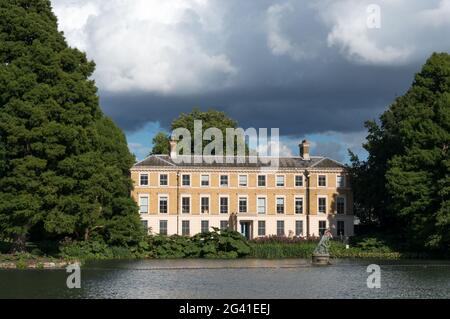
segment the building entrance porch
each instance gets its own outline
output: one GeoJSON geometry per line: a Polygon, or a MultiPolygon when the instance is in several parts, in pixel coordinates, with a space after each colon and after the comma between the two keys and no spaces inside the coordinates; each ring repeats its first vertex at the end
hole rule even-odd
{"type": "Polygon", "coordinates": [[[253,221],[240,221],[240,233],[248,240],[249,240],[253,239],[253,221]]]}

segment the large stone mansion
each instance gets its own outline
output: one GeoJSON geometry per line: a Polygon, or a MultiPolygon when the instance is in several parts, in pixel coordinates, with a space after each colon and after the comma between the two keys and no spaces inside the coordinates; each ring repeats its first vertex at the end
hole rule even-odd
{"type": "Polygon", "coordinates": [[[232,214],[237,216],[237,230],[249,239],[269,235],[310,237],[321,235],[326,229],[330,229],[334,235],[352,236],[354,223],[352,208],[352,192],[345,166],[329,158],[309,155],[309,142],[303,141],[300,145],[300,156],[292,157],[280,157],[278,167],[272,168],[259,161],[255,163],[234,161],[233,163],[176,163],[173,158],[174,152],[169,155],[153,155],[135,164],[131,170],[131,176],[134,182],[132,196],[138,203],[143,224],[153,233],[168,235],[176,234],[189,236],[208,231],[215,227],[222,229],[227,228],[232,214]]]}

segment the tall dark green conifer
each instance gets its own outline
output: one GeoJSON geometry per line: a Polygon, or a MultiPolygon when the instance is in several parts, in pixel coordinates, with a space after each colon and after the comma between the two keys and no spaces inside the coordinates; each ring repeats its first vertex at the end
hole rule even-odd
{"type": "Polygon", "coordinates": [[[435,248],[450,249],[450,98],[450,54],[433,54],[416,77],[412,87],[404,96],[398,99],[382,117],[383,124],[387,134],[394,139],[399,151],[390,159],[386,176],[387,182],[387,189],[392,198],[392,210],[398,213],[413,244],[435,248]]]}
{"type": "Polygon", "coordinates": [[[361,163],[354,158],[352,170],[354,174],[356,184],[362,187],[368,185],[366,189],[355,193],[356,201],[360,203],[364,213],[374,212],[382,228],[401,234],[406,242],[417,248],[450,249],[450,79],[450,55],[446,53],[434,53],[416,76],[412,86],[405,95],[399,97],[381,117],[381,126],[376,125],[373,121],[368,123],[369,131],[368,141],[365,147],[369,153],[368,161],[361,163]]]}
{"type": "Polygon", "coordinates": [[[31,233],[36,237],[57,239],[67,235],[76,239],[88,239],[92,236],[100,236],[112,244],[130,244],[140,239],[142,232],[136,206],[129,196],[132,185],[129,176],[129,169],[135,160],[128,151],[125,136],[100,110],[95,82],[90,79],[95,67],[94,63],[87,60],[85,54],[68,46],[62,33],[57,31],[57,20],[51,10],[50,0],[0,0],[0,233],[2,237],[14,239],[19,248],[23,248],[24,242],[31,233]]]}

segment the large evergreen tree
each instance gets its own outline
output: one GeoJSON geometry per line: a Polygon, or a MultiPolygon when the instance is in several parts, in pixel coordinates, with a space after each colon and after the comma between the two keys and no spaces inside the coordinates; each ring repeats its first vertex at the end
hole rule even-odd
{"type": "Polygon", "coordinates": [[[140,239],[142,232],[136,206],[130,197],[131,181],[129,177],[129,169],[135,160],[128,151],[125,136],[100,110],[95,82],[90,79],[95,67],[93,62],[88,61],[84,53],[68,46],[62,33],[57,31],[57,20],[51,10],[50,0],[0,0],[0,232],[2,237],[13,239],[18,248],[23,248],[25,241],[30,234],[37,237],[57,239],[68,236],[78,239],[88,239],[93,235],[102,237],[112,244],[130,244],[140,239]]]}
{"type": "Polygon", "coordinates": [[[374,211],[378,221],[383,228],[402,234],[405,241],[415,247],[437,249],[450,249],[450,69],[450,55],[445,53],[438,54],[434,53],[416,76],[412,86],[405,95],[399,97],[381,117],[380,126],[371,121],[367,124],[369,131],[368,141],[365,146],[369,153],[367,162],[359,162],[355,157],[352,170],[355,182],[361,187],[368,186],[356,199],[367,217],[369,211],[374,211]],[[364,198],[364,193],[369,191],[368,199],[364,198]]]}

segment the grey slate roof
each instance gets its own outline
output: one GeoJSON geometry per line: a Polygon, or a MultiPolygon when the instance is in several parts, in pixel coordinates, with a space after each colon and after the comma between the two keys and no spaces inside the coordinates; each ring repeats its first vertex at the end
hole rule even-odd
{"type": "MultiPolygon", "coordinates": [[[[229,164],[224,156],[223,163],[214,161],[210,162],[205,161],[204,159],[202,163],[195,163],[193,155],[189,157],[185,156],[180,156],[187,160],[181,163],[175,163],[169,155],[152,155],[134,165],[135,168],[152,167],[202,167],[217,168],[224,167],[233,168],[231,167],[240,168],[255,168],[270,167],[269,158],[263,158],[262,161],[259,157],[256,163],[248,157],[232,157],[233,162],[229,164]]],[[[320,157],[312,156],[311,160],[307,161],[300,157],[279,157],[279,168],[344,168],[344,165],[331,159],[324,157],[320,157]]]]}

